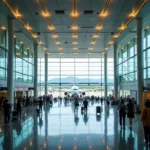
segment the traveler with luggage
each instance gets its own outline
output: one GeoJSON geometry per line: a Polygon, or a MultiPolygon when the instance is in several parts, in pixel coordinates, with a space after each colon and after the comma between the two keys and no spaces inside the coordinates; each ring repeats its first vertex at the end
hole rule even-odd
{"type": "Polygon", "coordinates": [[[132,122],[134,117],[134,113],[135,109],[134,104],[130,98],[129,101],[127,105],[127,116],[129,119],[130,128],[132,131],[132,122]]]}
{"type": "Polygon", "coordinates": [[[17,112],[21,119],[21,111],[22,109],[21,102],[18,98],[17,105],[17,112]]]}
{"type": "Polygon", "coordinates": [[[88,107],[88,102],[86,98],[85,98],[84,102],[83,100],[84,109],[87,113],[88,107]]]}
{"type": "Polygon", "coordinates": [[[122,121],[123,123],[123,127],[125,130],[125,123],[126,111],[126,107],[124,103],[124,100],[121,100],[121,102],[119,106],[118,105],[119,112],[120,124],[121,130],[122,128],[122,121]]]}
{"type": "Polygon", "coordinates": [[[145,136],[146,145],[150,144],[150,101],[146,101],[145,106],[147,107],[145,108],[144,109],[141,116],[141,121],[143,121],[144,134],[145,136]]]}
{"type": "Polygon", "coordinates": [[[10,117],[11,109],[11,105],[10,105],[8,100],[5,100],[3,106],[4,120],[6,126],[9,126],[10,117]]]}

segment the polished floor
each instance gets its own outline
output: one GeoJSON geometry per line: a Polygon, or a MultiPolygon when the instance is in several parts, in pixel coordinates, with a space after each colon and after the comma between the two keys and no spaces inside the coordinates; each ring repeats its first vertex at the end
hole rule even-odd
{"type": "Polygon", "coordinates": [[[140,116],[136,115],[133,125],[133,130],[130,132],[128,120],[126,120],[126,130],[120,130],[118,119],[118,111],[115,106],[109,108],[103,105],[103,112],[101,116],[96,116],[96,107],[98,104],[90,104],[87,114],[81,114],[80,108],[74,112],[73,104],[71,103],[66,104],[62,103],[62,104],[58,103],[54,103],[52,107],[50,106],[44,107],[43,112],[39,118],[36,114],[36,106],[32,106],[27,108],[23,111],[22,118],[17,121],[11,123],[10,127],[3,127],[3,118],[0,114],[0,150],[61,150],[122,150],[147,150],[150,148],[145,146],[144,139],[142,124],[140,120],[140,116]]]}

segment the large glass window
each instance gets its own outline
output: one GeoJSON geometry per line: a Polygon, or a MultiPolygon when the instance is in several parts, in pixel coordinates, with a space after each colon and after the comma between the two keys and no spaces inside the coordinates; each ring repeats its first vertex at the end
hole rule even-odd
{"type": "Polygon", "coordinates": [[[119,51],[118,55],[119,57],[122,52],[123,54],[123,62],[119,61],[120,60],[120,56],[118,59],[118,70],[119,68],[118,72],[120,76],[120,82],[124,82],[137,80],[136,79],[136,75],[137,65],[137,58],[136,53],[137,55],[136,50],[137,52],[136,48],[137,49],[136,43],[136,39],[133,39],[132,41],[119,51]]]}
{"type": "Polygon", "coordinates": [[[4,30],[0,30],[0,46],[4,48],[6,48],[6,31],[4,30]]]}
{"type": "MultiPolygon", "coordinates": [[[[97,95],[100,94],[99,90],[103,90],[103,92],[101,92],[101,96],[103,94],[104,97],[104,59],[102,55],[102,58],[48,58],[48,84],[50,89],[48,89],[49,93],[50,94],[53,88],[53,93],[56,93],[53,95],[61,95],[58,93],[61,93],[66,90],[66,88],[72,89],[70,88],[74,85],[76,85],[85,90],[84,88],[92,90],[93,87],[97,93],[97,95]],[[55,90],[54,92],[54,87],[56,88],[55,90]],[[59,90],[61,89],[62,91],[59,90]]],[[[39,90],[43,90],[43,88],[42,88],[45,83],[45,58],[38,58],[38,80],[39,90]]],[[[112,92],[113,81],[114,77],[113,70],[114,69],[113,64],[113,60],[112,58],[108,58],[107,63],[108,61],[108,82],[109,92],[112,92]]],[[[39,94],[44,92],[39,91],[39,94]]],[[[89,92],[87,93],[91,93],[93,92],[89,92]]]]}

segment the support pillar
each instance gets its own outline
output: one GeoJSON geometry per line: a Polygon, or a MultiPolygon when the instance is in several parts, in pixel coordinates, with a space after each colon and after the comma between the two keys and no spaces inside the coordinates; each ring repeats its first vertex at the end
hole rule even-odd
{"type": "Polygon", "coordinates": [[[107,50],[104,55],[104,78],[105,82],[104,80],[105,86],[104,84],[105,88],[105,99],[107,96],[107,50]]]}
{"type": "Polygon", "coordinates": [[[37,71],[38,67],[37,69],[38,65],[38,45],[36,42],[34,45],[34,97],[38,98],[36,97],[38,97],[37,86],[37,80],[38,82],[37,75],[37,71]]]}
{"type": "Polygon", "coordinates": [[[117,61],[117,45],[115,42],[114,47],[114,96],[115,100],[118,100],[118,74],[117,61]]]}
{"type": "Polygon", "coordinates": [[[143,56],[142,47],[143,33],[142,20],[141,18],[137,18],[136,20],[137,26],[137,107],[136,112],[139,113],[141,112],[141,106],[143,99],[143,56]]]}
{"type": "Polygon", "coordinates": [[[48,94],[48,54],[46,52],[45,57],[45,96],[49,95],[48,94]]]}
{"type": "Polygon", "coordinates": [[[12,106],[12,111],[14,108],[14,39],[13,35],[14,37],[13,24],[13,18],[8,18],[8,60],[7,75],[7,84],[8,98],[9,102],[12,106]]]}

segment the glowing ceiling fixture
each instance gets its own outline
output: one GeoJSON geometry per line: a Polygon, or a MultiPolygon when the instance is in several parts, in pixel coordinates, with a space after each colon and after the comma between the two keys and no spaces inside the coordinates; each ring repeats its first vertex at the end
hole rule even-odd
{"type": "Polygon", "coordinates": [[[46,10],[47,11],[43,11],[42,10],[41,15],[46,18],[49,17],[50,17],[50,13],[46,10]]]}
{"type": "Polygon", "coordinates": [[[75,55],[77,55],[76,51],[74,54],[75,55]]]}
{"type": "Polygon", "coordinates": [[[74,47],[73,50],[78,50],[78,48],[74,47]]]}
{"type": "Polygon", "coordinates": [[[122,24],[118,29],[122,31],[126,29],[126,25],[122,24]]]}
{"type": "Polygon", "coordinates": [[[78,43],[79,42],[75,41],[71,43],[74,45],[77,45],[78,43]]]}
{"type": "Polygon", "coordinates": [[[45,47],[42,49],[45,51],[48,49],[45,47]]]}
{"type": "Polygon", "coordinates": [[[91,45],[95,45],[96,43],[97,42],[93,41],[92,40],[91,45]]]}
{"type": "Polygon", "coordinates": [[[149,29],[150,27],[150,26],[147,26],[146,29],[149,29]]]}
{"type": "Polygon", "coordinates": [[[78,35],[77,34],[73,34],[72,37],[72,38],[76,39],[74,38],[78,38],[78,35]]]}
{"type": "Polygon", "coordinates": [[[95,34],[91,37],[96,38],[100,37],[99,36],[98,34],[95,34]]]}
{"type": "Polygon", "coordinates": [[[107,43],[109,44],[110,45],[111,45],[115,42],[111,41],[107,43]]]}
{"type": "Polygon", "coordinates": [[[18,10],[17,8],[16,11],[12,11],[12,12],[16,18],[18,18],[22,17],[22,15],[18,10]]]}
{"type": "Polygon", "coordinates": [[[48,55],[52,54],[48,52],[47,54],[50,54],[48,55]]]}
{"type": "Polygon", "coordinates": [[[2,31],[3,30],[6,30],[6,27],[5,26],[1,26],[2,31]]]}
{"type": "Polygon", "coordinates": [[[31,28],[28,24],[24,26],[27,30],[32,30],[32,26],[31,28]]]}
{"type": "Polygon", "coordinates": [[[39,45],[43,45],[44,43],[41,41],[38,42],[39,45]]]}
{"type": "Polygon", "coordinates": [[[116,34],[112,37],[117,38],[118,38],[120,34],[116,34]]]}
{"type": "Polygon", "coordinates": [[[61,43],[58,41],[55,42],[57,46],[58,45],[61,43]]]}
{"type": "Polygon", "coordinates": [[[109,48],[105,48],[106,52],[108,49],[109,48]]]}
{"type": "Polygon", "coordinates": [[[34,38],[38,38],[38,35],[36,34],[32,34],[33,39],[34,38]]]}
{"type": "Polygon", "coordinates": [[[27,49],[28,50],[30,50],[29,46],[27,49]]]}
{"type": "Polygon", "coordinates": [[[65,53],[60,53],[62,55],[65,53]]]}
{"type": "Polygon", "coordinates": [[[129,45],[131,42],[128,42],[129,45]]]}
{"type": "Polygon", "coordinates": [[[102,17],[107,17],[108,15],[108,11],[103,10],[100,14],[99,16],[102,17]]]}
{"type": "Polygon", "coordinates": [[[79,12],[77,11],[72,11],[71,14],[70,14],[72,18],[76,18],[79,17],[79,12]]]}
{"type": "Polygon", "coordinates": [[[74,25],[70,28],[74,31],[76,31],[80,28],[76,25],[74,25]]]}
{"type": "Polygon", "coordinates": [[[15,34],[14,37],[15,38],[16,38],[15,34]]]}
{"type": "Polygon", "coordinates": [[[101,30],[102,29],[102,25],[98,24],[100,25],[98,25],[94,28],[97,30],[101,30]]]}
{"type": "Polygon", "coordinates": [[[22,40],[21,42],[20,40],[20,44],[23,44],[22,40]]]}
{"type": "Polygon", "coordinates": [[[92,46],[91,48],[90,46],[89,50],[93,50],[92,46]]]}
{"type": "Polygon", "coordinates": [[[63,50],[63,48],[59,47],[58,50],[63,50]]]}
{"type": "Polygon", "coordinates": [[[89,55],[92,53],[88,52],[88,56],[89,55]]]}
{"type": "Polygon", "coordinates": [[[52,34],[53,39],[54,38],[58,38],[59,36],[58,35],[54,33],[55,34],[52,34]]]}
{"type": "Polygon", "coordinates": [[[50,31],[54,31],[55,29],[56,28],[52,25],[51,25],[48,27],[50,31]]]}

